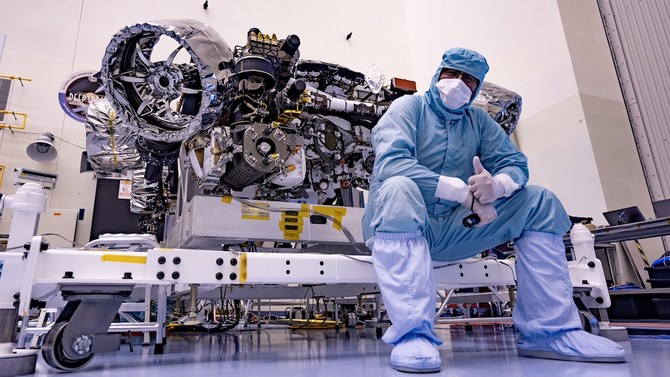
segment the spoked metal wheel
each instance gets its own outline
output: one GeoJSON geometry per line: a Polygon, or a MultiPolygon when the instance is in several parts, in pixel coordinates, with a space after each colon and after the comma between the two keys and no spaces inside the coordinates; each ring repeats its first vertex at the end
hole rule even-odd
{"type": "Polygon", "coordinates": [[[221,110],[226,95],[219,88],[224,87],[231,72],[227,63],[233,59],[232,51],[213,29],[203,23],[187,20],[167,20],[154,23],[131,25],[118,32],[107,47],[101,71],[104,89],[121,118],[141,136],[151,140],[173,143],[181,141],[213,123],[221,110]]]}
{"type": "Polygon", "coordinates": [[[201,101],[202,93],[199,74],[195,67],[188,63],[176,64],[175,59],[182,49],[182,45],[177,45],[165,60],[155,61],[150,60],[155,56],[152,49],[163,39],[149,35],[144,37],[140,36],[133,38],[123,51],[121,56],[120,71],[116,78],[121,81],[129,102],[138,116],[165,130],[178,130],[186,127],[196,113],[201,101]],[[154,46],[149,48],[145,46],[154,46]]]}
{"type": "Polygon", "coordinates": [[[80,359],[73,359],[69,357],[64,353],[62,341],[63,332],[68,324],[68,322],[56,322],[46,335],[42,347],[42,356],[47,364],[54,368],[65,371],[75,371],[80,369],[87,365],[93,358],[95,354],[89,353],[80,359]]]}

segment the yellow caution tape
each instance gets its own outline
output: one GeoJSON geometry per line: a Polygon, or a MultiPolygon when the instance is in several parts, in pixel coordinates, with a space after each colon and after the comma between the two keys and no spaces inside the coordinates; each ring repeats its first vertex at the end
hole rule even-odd
{"type": "Polygon", "coordinates": [[[247,253],[241,253],[240,258],[240,274],[239,278],[240,283],[245,283],[247,280],[247,268],[248,268],[247,264],[248,262],[247,257],[247,253]]]}
{"type": "Polygon", "coordinates": [[[333,222],[333,226],[336,230],[341,231],[342,218],[346,215],[346,207],[322,206],[313,206],[315,212],[330,216],[335,218],[336,222],[333,222]]]}
{"type": "Polygon", "coordinates": [[[147,258],[146,256],[125,255],[117,254],[103,254],[100,261],[107,262],[131,263],[142,264],[146,264],[147,258]]]}
{"type": "Polygon", "coordinates": [[[310,213],[308,204],[303,203],[300,208],[295,211],[286,211],[282,212],[282,216],[279,225],[280,230],[282,231],[286,240],[299,240],[304,230],[305,218],[308,218],[310,213]]]}
{"type": "MultiPolygon", "coordinates": [[[[258,208],[242,203],[241,204],[241,211],[242,213],[241,218],[245,220],[270,220],[270,213],[269,211],[258,208]]],[[[266,207],[270,207],[269,203],[254,203],[255,206],[266,207]]]]}

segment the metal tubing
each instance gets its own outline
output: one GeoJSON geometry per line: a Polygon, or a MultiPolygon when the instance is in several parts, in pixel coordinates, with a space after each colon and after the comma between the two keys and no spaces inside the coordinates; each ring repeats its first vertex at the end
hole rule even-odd
{"type": "MultiPolygon", "coordinates": [[[[129,322],[122,323],[111,323],[108,332],[115,333],[122,333],[130,331],[141,331],[154,332],[158,330],[160,326],[160,324],[156,322],[150,322],[146,323],[140,322],[135,323],[129,322]]],[[[47,326],[43,327],[31,327],[25,330],[26,334],[39,335],[47,333],[51,328],[51,326],[47,326]]]]}

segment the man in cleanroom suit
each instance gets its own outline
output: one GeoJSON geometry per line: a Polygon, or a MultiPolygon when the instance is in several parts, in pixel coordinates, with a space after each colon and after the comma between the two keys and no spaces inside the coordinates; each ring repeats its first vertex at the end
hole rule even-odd
{"type": "Polygon", "coordinates": [[[544,188],[526,185],[528,178],[527,158],[514,146],[498,124],[482,110],[470,106],[481,87],[489,67],[484,57],[474,51],[457,48],[445,52],[428,91],[422,96],[406,96],[396,99],[372,131],[372,141],[376,156],[371,182],[369,200],[363,220],[364,237],[372,252],[373,262],[386,310],[393,324],[381,339],[394,345],[391,355],[391,365],[396,369],[408,372],[431,372],[440,370],[441,360],[436,346],[442,343],[433,330],[436,301],[436,287],[433,279],[431,259],[443,261],[466,258],[510,240],[515,240],[518,299],[513,314],[513,320],[520,332],[517,348],[520,356],[591,362],[621,362],[625,361],[623,348],[614,342],[582,331],[578,312],[572,300],[572,290],[562,238],[570,226],[568,216],[556,196],[544,188]],[[461,220],[474,213],[482,220],[473,228],[466,228],[461,220]]]}

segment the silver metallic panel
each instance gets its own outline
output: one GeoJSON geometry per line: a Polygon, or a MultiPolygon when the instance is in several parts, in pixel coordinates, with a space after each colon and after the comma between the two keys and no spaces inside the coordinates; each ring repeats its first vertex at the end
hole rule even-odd
{"type": "Polygon", "coordinates": [[[140,166],[140,157],[135,148],[136,135],[117,115],[108,100],[104,99],[90,103],[85,124],[86,130],[86,149],[89,162],[96,171],[109,172],[120,172],[125,169],[134,169],[140,166]]]}
{"type": "Polygon", "coordinates": [[[514,131],[518,123],[522,107],[522,100],[520,96],[514,92],[491,83],[485,81],[478,95],[474,100],[473,105],[484,109],[504,130],[510,136],[514,131]]]}

